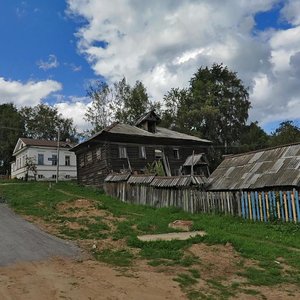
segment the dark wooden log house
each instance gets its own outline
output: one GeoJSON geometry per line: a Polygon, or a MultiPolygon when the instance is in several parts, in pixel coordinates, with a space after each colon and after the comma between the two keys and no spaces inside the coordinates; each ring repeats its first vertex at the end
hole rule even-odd
{"type": "MultiPolygon", "coordinates": [[[[76,152],[77,162],[77,174],[78,182],[82,184],[100,186],[104,183],[104,180],[109,173],[116,172],[129,171],[133,173],[144,173],[146,165],[160,159],[166,167],[166,175],[179,175],[182,167],[188,157],[194,154],[206,153],[211,142],[197,137],[177,132],[157,126],[157,124],[160,120],[154,111],[150,111],[139,119],[134,126],[118,123],[116,123],[102,130],[86,141],[76,146],[70,151],[76,152]]],[[[203,173],[207,172],[207,166],[204,167],[203,173]]]]}

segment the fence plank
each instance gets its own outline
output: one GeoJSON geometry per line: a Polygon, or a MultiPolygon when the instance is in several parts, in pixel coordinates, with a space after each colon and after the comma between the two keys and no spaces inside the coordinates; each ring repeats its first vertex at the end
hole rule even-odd
{"type": "Polygon", "coordinates": [[[296,203],[296,208],[297,212],[298,222],[300,222],[300,206],[299,199],[300,201],[299,197],[299,194],[297,190],[295,188],[293,191],[296,203]]]}

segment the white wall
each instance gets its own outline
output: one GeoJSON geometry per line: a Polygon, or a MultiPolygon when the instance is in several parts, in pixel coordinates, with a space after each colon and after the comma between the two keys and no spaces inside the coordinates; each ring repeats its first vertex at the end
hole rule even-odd
{"type": "MultiPolygon", "coordinates": [[[[57,166],[52,164],[52,160],[48,160],[52,158],[52,155],[57,155],[57,151],[55,148],[37,147],[26,147],[20,150],[16,156],[15,161],[11,166],[11,177],[14,178],[25,179],[26,171],[25,165],[26,157],[33,158],[36,164],[37,168],[37,180],[55,180],[57,166]],[[43,164],[38,164],[38,154],[43,154],[44,158],[43,164]]],[[[66,180],[75,179],[77,176],[76,161],[76,157],[75,153],[74,153],[62,148],[59,154],[59,180],[66,180]],[[70,166],[66,165],[66,156],[70,156],[70,166]]],[[[33,179],[33,173],[29,171],[29,179],[33,179]]]]}

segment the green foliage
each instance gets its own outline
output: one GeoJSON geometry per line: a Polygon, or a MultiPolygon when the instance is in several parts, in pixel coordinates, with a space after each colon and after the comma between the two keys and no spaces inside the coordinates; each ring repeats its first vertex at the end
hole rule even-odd
{"type": "Polygon", "coordinates": [[[116,82],[109,86],[104,82],[99,81],[89,87],[87,93],[92,101],[92,106],[88,108],[85,114],[85,120],[89,122],[92,126],[92,130],[87,134],[94,134],[115,121],[122,122],[122,123],[134,125],[137,120],[146,112],[152,109],[160,110],[160,104],[157,102],[151,102],[145,87],[141,81],[137,81],[133,87],[128,84],[125,78],[124,78],[118,82],[116,82]]]}
{"type": "Polygon", "coordinates": [[[89,133],[90,135],[94,134],[98,132],[109,125],[111,121],[112,121],[110,117],[109,106],[113,98],[113,90],[106,83],[101,81],[97,81],[97,82],[90,86],[87,91],[87,94],[92,101],[91,106],[87,108],[84,118],[87,121],[93,126],[89,133]]]}
{"type": "Polygon", "coordinates": [[[158,176],[164,176],[166,175],[164,169],[163,165],[161,161],[162,160],[158,160],[151,163],[148,163],[146,167],[146,174],[154,174],[158,176]]]}
{"type": "Polygon", "coordinates": [[[60,139],[63,140],[69,139],[72,141],[76,141],[76,130],[73,124],[73,120],[70,118],[63,118],[61,114],[59,114],[57,108],[53,107],[44,104],[40,104],[33,107],[24,107],[19,110],[21,117],[25,127],[25,136],[29,138],[53,140],[57,139],[57,135],[58,127],[60,130],[60,139]]]}
{"type": "Polygon", "coordinates": [[[215,144],[225,146],[233,143],[238,140],[248,117],[248,112],[250,105],[248,92],[235,72],[229,70],[221,64],[213,64],[211,68],[199,68],[190,81],[190,85],[188,89],[172,89],[164,98],[167,108],[163,116],[165,124],[173,124],[173,127],[181,131],[190,133],[213,141],[215,144]]]}
{"type": "Polygon", "coordinates": [[[179,282],[180,286],[183,288],[185,288],[195,284],[198,282],[196,279],[188,274],[184,273],[180,273],[182,274],[178,274],[178,276],[172,280],[179,282]]]}
{"type": "Polygon", "coordinates": [[[123,267],[127,267],[131,265],[134,257],[134,255],[124,249],[122,250],[118,250],[104,249],[106,250],[98,251],[94,251],[93,254],[96,259],[103,262],[113,265],[123,267]]]}
{"type": "Polygon", "coordinates": [[[300,142],[300,127],[296,125],[293,121],[284,121],[286,122],[281,122],[279,126],[271,135],[271,140],[270,142],[272,146],[275,146],[287,144],[291,143],[300,142]]]}
{"type": "Polygon", "coordinates": [[[13,150],[19,137],[23,135],[24,129],[23,123],[21,117],[16,108],[11,102],[6,104],[1,104],[0,107],[0,174],[6,175],[10,173],[10,163],[12,160],[12,156],[13,150]]]}
{"type": "Polygon", "coordinates": [[[260,149],[267,148],[269,145],[269,137],[263,129],[259,126],[257,122],[251,122],[250,125],[246,125],[244,128],[239,141],[241,146],[240,147],[239,152],[245,152],[260,149]]]}

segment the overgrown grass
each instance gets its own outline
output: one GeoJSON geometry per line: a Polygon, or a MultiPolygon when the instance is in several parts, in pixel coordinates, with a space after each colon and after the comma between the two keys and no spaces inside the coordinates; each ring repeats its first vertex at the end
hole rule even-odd
{"type": "MultiPolygon", "coordinates": [[[[103,239],[107,237],[106,226],[99,216],[91,223],[83,219],[75,221],[81,223],[88,229],[72,230],[63,225],[63,218],[56,209],[57,204],[63,201],[70,201],[80,198],[96,200],[98,209],[107,210],[116,217],[123,217],[115,222],[116,230],[109,235],[113,240],[125,239],[129,247],[140,249],[139,256],[148,260],[152,266],[164,265],[168,266],[179,265],[192,269],[191,266],[199,264],[199,260],[193,256],[187,256],[184,251],[193,244],[203,242],[210,244],[222,244],[231,243],[234,247],[243,257],[256,260],[259,264],[258,268],[252,267],[245,268],[241,265],[243,270],[240,274],[248,279],[249,284],[256,285],[273,285],[288,282],[300,284],[300,225],[290,223],[286,224],[264,223],[249,221],[236,217],[222,215],[196,214],[192,215],[175,208],[155,208],[123,203],[106,195],[102,191],[77,185],[72,183],[49,184],[45,183],[20,183],[13,185],[0,185],[0,197],[5,198],[17,212],[42,218],[48,222],[62,222],[61,233],[73,239],[103,239]],[[137,239],[137,235],[164,233],[174,231],[167,227],[169,223],[177,219],[186,220],[192,220],[194,224],[193,230],[203,230],[207,231],[207,236],[193,238],[186,241],[174,241],[142,242],[137,239]],[[275,262],[280,256],[287,264],[293,267],[292,271],[283,271],[281,265],[275,262]]],[[[93,253],[97,259],[118,265],[123,263],[128,265],[134,257],[128,252],[105,250],[93,253]]],[[[228,298],[236,287],[227,288],[221,284],[212,281],[209,286],[223,292],[228,298]]],[[[191,289],[189,298],[194,299],[204,295],[191,289]]],[[[197,280],[196,273],[187,270],[189,278],[197,280]]],[[[182,285],[186,285],[187,277],[178,277],[182,285]]]]}

